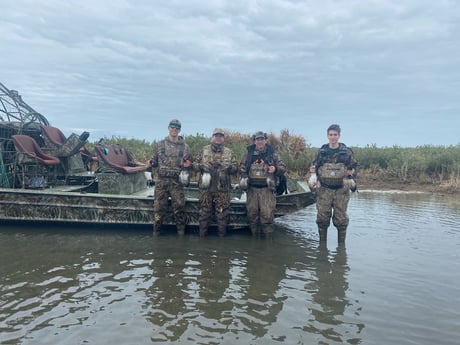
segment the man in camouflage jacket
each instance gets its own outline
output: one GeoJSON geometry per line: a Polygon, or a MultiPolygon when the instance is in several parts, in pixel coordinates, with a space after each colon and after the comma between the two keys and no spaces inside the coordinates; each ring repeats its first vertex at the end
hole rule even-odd
{"type": "Polygon", "coordinates": [[[167,215],[168,207],[168,197],[170,197],[172,202],[172,209],[178,234],[183,236],[185,229],[186,221],[184,212],[185,206],[185,193],[183,184],[179,181],[179,176],[182,170],[190,168],[192,164],[192,158],[189,147],[179,135],[181,128],[181,122],[176,119],[170,121],[168,128],[169,134],[165,139],[158,142],[155,145],[152,159],[148,162],[148,166],[156,170],[156,175],[154,197],[154,221],[153,228],[154,234],[159,234],[164,220],[167,215]]]}
{"type": "Polygon", "coordinates": [[[199,220],[200,236],[206,236],[211,219],[213,208],[216,216],[219,236],[225,236],[228,222],[228,213],[230,205],[231,176],[237,173],[238,168],[236,159],[232,150],[224,146],[224,138],[225,134],[222,129],[216,128],[213,132],[211,140],[211,144],[204,146],[197,157],[194,163],[195,170],[200,171],[199,188],[199,199],[200,205],[199,220]]]}
{"type": "Polygon", "coordinates": [[[317,217],[316,221],[321,242],[327,240],[327,230],[330,224],[331,218],[338,232],[338,242],[341,243],[345,242],[347,228],[349,223],[349,218],[347,212],[347,208],[350,197],[350,190],[355,191],[356,185],[353,179],[357,165],[352,150],[344,144],[339,142],[340,134],[341,130],[339,125],[333,124],[327,130],[327,135],[329,143],[324,145],[319,149],[312,167],[309,172],[317,174],[318,184],[311,187],[317,187],[317,199],[316,203],[317,213],[317,217]]]}

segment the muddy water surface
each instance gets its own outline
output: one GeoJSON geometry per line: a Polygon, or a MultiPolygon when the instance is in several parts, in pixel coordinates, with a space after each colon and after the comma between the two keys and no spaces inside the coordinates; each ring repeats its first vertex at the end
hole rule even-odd
{"type": "Polygon", "coordinates": [[[203,239],[192,233],[180,238],[171,233],[154,239],[148,231],[60,228],[0,227],[0,344],[305,344],[457,344],[460,337],[460,201],[454,197],[416,193],[362,192],[352,196],[349,209],[351,221],[346,246],[337,246],[335,230],[331,228],[327,246],[319,245],[314,222],[316,212],[314,206],[280,220],[273,240],[253,239],[248,232],[233,233],[223,239],[213,236],[203,239]]]}

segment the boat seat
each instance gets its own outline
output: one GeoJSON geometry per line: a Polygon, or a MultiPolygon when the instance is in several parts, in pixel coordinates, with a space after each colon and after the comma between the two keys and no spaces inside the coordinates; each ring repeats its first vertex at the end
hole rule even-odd
{"type": "Polygon", "coordinates": [[[40,128],[46,146],[50,147],[53,151],[53,155],[60,157],[68,157],[73,155],[79,153],[85,144],[89,136],[89,132],[84,132],[79,136],[73,132],[67,139],[63,132],[58,128],[51,126],[47,126],[41,125],[40,128]]]}
{"type": "Polygon", "coordinates": [[[44,152],[33,138],[29,136],[25,135],[13,135],[11,138],[18,153],[19,159],[19,164],[30,163],[40,163],[44,165],[51,166],[60,164],[59,158],[55,157],[44,152]]]}
{"type": "Polygon", "coordinates": [[[14,135],[10,137],[16,149],[16,159],[18,166],[18,177],[23,188],[43,188],[47,185],[48,177],[52,177],[53,181],[56,177],[56,167],[60,165],[61,163],[60,159],[44,152],[37,143],[34,138],[26,135],[14,135]]]}
{"type": "Polygon", "coordinates": [[[84,131],[80,136],[74,133],[67,137],[63,134],[61,130],[55,127],[41,125],[40,128],[45,144],[47,150],[48,148],[51,154],[60,158],[62,162],[63,171],[66,176],[71,175],[78,174],[92,169],[93,163],[97,161],[97,157],[95,153],[91,154],[85,147],[89,133],[84,131]]]}
{"type": "Polygon", "coordinates": [[[65,136],[62,132],[62,131],[55,127],[40,125],[41,131],[45,138],[45,140],[47,140],[54,146],[62,146],[65,142],[67,138],[65,136]]]}
{"type": "Polygon", "coordinates": [[[46,146],[51,148],[54,155],[60,157],[68,157],[79,153],[86,143],[89,134],[88,132],[84,132],[79,136],[73,133],[68,138],[63,134],[61,130],[55,127],[51,126],[47,126],[41,125],[40,127],[42,135],[44,139],[46,146]]]}
{"type": "Polygon", "coordinates": [[[95,150],[99,158],[99,164],[100,168],[105,169],[109,169],[125,174],[133,174],[139,172],[143,172],[148,168],[144,165],[140,165],[135,163],[133,158],[131,154],[122,146],[118,144],[102,145],[100,144],[95,146],[95,150]]]}

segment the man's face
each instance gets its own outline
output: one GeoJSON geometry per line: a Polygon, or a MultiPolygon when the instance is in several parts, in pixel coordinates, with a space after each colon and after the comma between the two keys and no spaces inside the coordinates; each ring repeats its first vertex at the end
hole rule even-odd
{"type": "Polygon", "coordinates": [[[264,147],[266,143],[266,139],[264,138],[256,138],[255,141],[256,149],[258,150],[262,150],[264,147]]]}
{"type": "Polygon", "coordinates": [[[179,134],[181,129],[181,125],[175,124],[173,123],[168,126],[169,135],[172,137],[177,137],[179,134]]]}
{"type": "Polygon", "coordinates": [[[212,136],[212,143],[216,144],[220,144],[224,143],[224,135],[219,133],[212,136]]]}
{"type": "Polygon", "coordinates": [[[329,130],[327,135],[329,143],[329,144],[336,145],[338,143],[340,136],[340,135],[337,131],[333,130],[329,130]]]}

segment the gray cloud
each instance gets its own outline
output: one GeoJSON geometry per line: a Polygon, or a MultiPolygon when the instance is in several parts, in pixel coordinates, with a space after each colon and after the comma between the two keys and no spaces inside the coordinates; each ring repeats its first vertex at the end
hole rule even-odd
{"type": "Polygon", "coordinates": [[[167,121],[172,117],[181,116],[185,134],[208,133],[216,126],[247,133],[260,129],[276,132],[284,128],[303,135],[312,145],[319,146],[325,139],[325,128],[334,121],[342,124],[344,141],[352,145],[386,145],[459,144],[451,129],[453,123],[458,125],[459,103],[457,93],[460,78],[459,5],[451,1],[319,1],[268,0],[264,1],[173,1],[155,6],[149,1],[35,1],[19,0],[4,3],[0,21],[2,53],[0,59],[1,82],[10,88],[19,89],[25,100],[42,113],[55,125],[68,132],[84,128],[91,129],[93,139],[105,135],[125,136],[151,140],[165,136],[167,121]]]}

